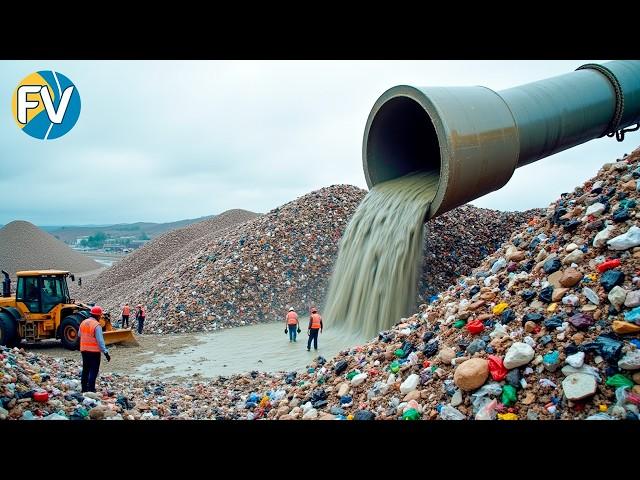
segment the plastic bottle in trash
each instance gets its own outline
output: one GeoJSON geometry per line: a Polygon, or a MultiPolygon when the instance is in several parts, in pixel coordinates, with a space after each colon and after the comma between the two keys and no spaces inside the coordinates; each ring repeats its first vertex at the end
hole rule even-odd
{"type": "Polygon", "coordinates": [[[444,420],[464,420],[466,419],[465,415],[455,408],[447,404],[442,407],[439,413],[440,417],[444,420]]]}

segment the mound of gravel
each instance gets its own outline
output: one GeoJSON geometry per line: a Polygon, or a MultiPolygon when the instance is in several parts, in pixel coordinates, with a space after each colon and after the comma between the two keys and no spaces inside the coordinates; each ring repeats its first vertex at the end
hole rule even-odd
{"type": "Polygon", "coordinates": [[[151,270],[156,269],[156,275],[161,269],[156,268],[161,264],[166,267],[176,264],[176,260],[188,255],[190,251],[195,249],[200,242],[211,240],[229,227],[240,224],[259,216],[259,214],[241,209],[233,209],[224,212],[212,218],[181,228],[170,231],[161,235],[134,252],[128,255],[91,282],[91,290],[98,290],[108,289],[140,277],[151,270]]]}
{"type": "Polygon", "coordinates": [[[68,270],[74,273],[80,273],[95,270],[101,267],[99,263],[73,250],[61,241],[30,223],[25,221],[14,221],[0,228],[0,268],[6,271],[14,278],[16,271],[40,269],[51,269],[68,270]]]}

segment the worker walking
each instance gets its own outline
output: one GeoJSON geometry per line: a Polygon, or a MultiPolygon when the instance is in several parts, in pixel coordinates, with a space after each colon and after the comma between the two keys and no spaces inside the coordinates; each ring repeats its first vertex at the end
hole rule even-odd
{"type": "Polygon", "coordinates": [[[121,328],[124,328],[126,322],[127,329],[129,326],[130,308],[127,302],[125,304],[122,310],[121,328]]]}
{"type": "Polygon", "coordinates": [[[138,329],[137,331],[139,335],[143,333],[143,329],[145,317],[145,312],[144,307],[140,304],[138,304],[136,312],[136,317],[138,329]]]}
{"type": "Polygon", "coordinates": [[[96,392],[96,381],[99,371],[101,356],[101,351],[104,355],[109,363],[111,358],[105,344],[101,327],[99,323],[102,313],[102,308],[98,306],[93,306],[90,312],[91,316],[83,321],[80,325],[79,329],[80,343],[80,348],[83,364],[81,378],[81,382],[82,392],[96,392]]]}
{"type": "Polygon", "coordinates": [[[307,351],[310,351],[311,343],[313,339],[314,345],[314,349],[317,350],[318,337],[318,333],[321,333],[323,328],[322,317],[318,313],[317,308],[312,308],[309,323],[308,331],[309,339],[308,337],[307,351]]]}
{"type": "Polygon", "coordinates": [[[294,310],[294,308],[290,308],[286,316],[285,325],[285,335],[288,330],[290,342],[297,342],[297,333],[301,332],[299,325],[298,316],[294,310]]]}

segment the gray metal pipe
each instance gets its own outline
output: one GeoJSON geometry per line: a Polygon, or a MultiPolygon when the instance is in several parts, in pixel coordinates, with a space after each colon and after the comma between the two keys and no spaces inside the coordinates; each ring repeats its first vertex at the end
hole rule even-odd
{"type": "Polygon", "coordinates": [[[598,66],[589,65],[567,74],[496,92],[484,87],[416,87],[401,85],[387,90],[375,103],[368,117],[363,140],[363,167],[368,187],[416,171],[432,171],[439,174],[438,191],[427,215],[429,219],[504,186],[510,179],[515,169],[566,149],[623,129],[640,122],[640,61],[614,61],[598,66]]]}

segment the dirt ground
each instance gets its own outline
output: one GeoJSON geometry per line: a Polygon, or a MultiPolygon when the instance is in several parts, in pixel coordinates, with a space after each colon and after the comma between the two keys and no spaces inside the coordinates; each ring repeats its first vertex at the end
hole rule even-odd
{"type": "MultiPolygon", "coordinates": [[[[126,346],[115,344],[108,346],[112,360],[108,363],[103,355],[100,370],[104,372],[110,372],[130,375],[135,373],[136,369],[142,364],[146,364],[153,357],[169,354],[175,354],[178,350],[203,343],[196,334],[172,335],[135,335],[140,346],[126,346]]],[[[25,349],[49,355],[55,358],[67,358],[81,361],[81,355],[79,351],[64,350],[59,341],[44,341],[36,344],[22,345],[25,349]]],[[[156,373],[170,373],[171,368],[165,369],[156,373]]]]}
{"type": "MultiPolygon", "coordinates": [[[[314,359],[321,355],[328,359],[347,346],[358,343],[360,339],[352,338],[339,329],[329,328],[319,335],[318,350],[307,351],[307,330],[300,333],[296,342],[290,342],[288,334],[284,333],[284,324],[278,323],[254,325],[206,333],[171,335],[135,335],[140,346],[109,345],[111,363],[102,357],[101,372],[113,372],[148,379],[159,379],[167,381],[201,380],[208,378],[250,372],[254,370],[270,372],[302,370],[314,359]]],[[[26,349],[49,355],[55,358],[68,358],[81,360],[80,352],[66,350],[56,341],[46,341],[38,344],[24,345],[26,349]]]]}

